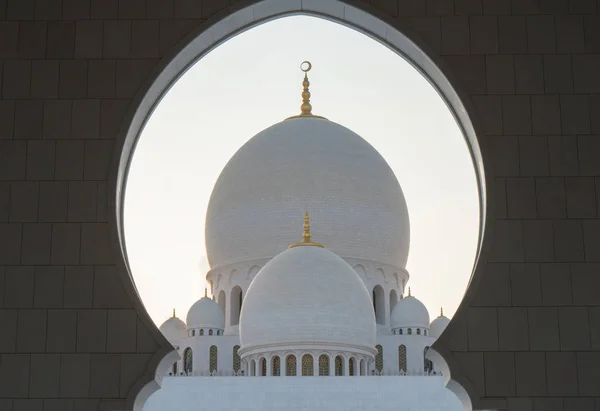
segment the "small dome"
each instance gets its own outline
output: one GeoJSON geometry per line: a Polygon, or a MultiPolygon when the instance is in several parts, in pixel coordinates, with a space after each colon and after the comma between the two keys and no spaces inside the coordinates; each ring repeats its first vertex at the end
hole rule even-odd
{"type": "Polygon", "coordinates": [[[167,339],[170,342],[176,341],[187,337],[187,328],[185,323],[174,315],[164,322],[159,328],[159,329],[167,339]]]}
{"type": "Polygon", "coordinates": [[[433,320],[430,325],[430,336],[437,338],[440,336],[450,322],[450,319],[444,316],[442,311],[440,315],[440,316],[433,320]]]}
{"type": "Polygon", "coordinates": [[[370,295],[363,282],[353,269],[340,257],[324,248],[317,246],[298,246],[286,250],[276,256],[259,271],[248,289],[241,312],[240,325],[240,337],[242,348],[306,343],[339,346],[352,346],[373,350],[375,343],[375,318],[370,295]]]}
{"type": "Polygon", "coordinates": [[[214,301],[207,297],[205,292],[205,296],[192,305],[187,314],[187,329],[206,328],[214,328],[223,330],[225,327],[225,316],[218,304],[214,301]]]}
{"type": "Polygon", "coordinates": [[[391,316],[391,329],[410,327],[419,328],[429,328],[430,319],[428,311],[422,302],[414,297],[409,295],[409,296],[402,299],[394,306],[391,316]]]}

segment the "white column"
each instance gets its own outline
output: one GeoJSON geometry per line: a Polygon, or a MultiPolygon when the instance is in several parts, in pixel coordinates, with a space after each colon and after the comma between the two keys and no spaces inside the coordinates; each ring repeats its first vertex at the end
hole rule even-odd
{"type": "Polygon", "coordinates": [[[313,375],[315,376],[319,376],[319,355],[314,356],[313,354],[313,375]]]}
{"type": "Polygon", "coordinates": [[[349,370],[349,362],[350,364],[349,358],[346,358],[344,361],[344,374],[345,376],[349,376],[350,375],[349,370]]]}
{"type": "Polygon", "coordinates": [[[300,354],[296,354],[296,376],[302,376],[302,358],[300,354]]]}

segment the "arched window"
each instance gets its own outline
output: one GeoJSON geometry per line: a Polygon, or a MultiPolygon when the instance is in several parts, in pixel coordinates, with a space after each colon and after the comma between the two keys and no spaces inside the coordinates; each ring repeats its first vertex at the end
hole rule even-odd
{"type": "Polygon", "coordinates": [[[427,336],[428,335],[428,331],[426,328],[424,331],[424,335],[427,336]]]}
{"type": "Polygon", "coordinates": [[[421,335],[421,330],[419,327],[417,330],[417,335],[421,335]]]}
{"type": "Polygon", "coordinates": [[[412,329],[410,328],[408,328],[407,333],[408,335],[412,335],[412,329]]]}
{"type": "Polygon", "coordinates": [[[302,358],[302,376],[313,376],[314,374],[314,366],[313,359],[312,355],[308,354],[304,354],[302,358]]]}
{"type": "Polygon", "coordinates": [[[192,336],[195,336],[195,330],[192,330],[192,336]]]}
{"type": "Polygon", "coordinates": [[[209,370],[211,373],[215,371],[218,371],[218,349],[216,345],[212,345],[209,350],[209,370]]]}
{"type": "Polygon", "coordinates": [[[350,376],[354,376],[356,375],[355,370],[355,360],[352,356],[349,360],[349,374],[350,376]]]}
{"type": "Polygon", "coordinates": [[[360,362],[360,375],[362,376],[366,375],[366,363],[364,359],[361,359],[360,362]]]}
{"type": "Polygon", "coordinates": [[[383,368],[383,349],[381,345],[376,345],[377,353],[375,359],[375,366],[377,370],[377,371],[382,372],[383,368]]]}
{"type": "Polygon", "coordinates": [[[428,346],[424,348],[424,371],[427,373],[429,373],[433,371],[433,363],[425,357],[430,347],[428,346]]]}
{"type": "Polygon", "coordinates": [[[173,365],[172,369],[172,373],[175,377],[177,375],[178,371],[178,364],[176,361],[173,365]]]}
{"type": "Polygon", "coordinates": [[[188,347],[184,351],[184,356],[183,354],[184,360],[184,372],[188,374],[191,374],[193,369],[193,354],[192,349],[188,347]]]}
{"type": "Polygon", "coordinates": [[[380,285],[376,285],[373,290],[373,302],[375,315],[377,324],[385,324],[385,294],[383,289],[380,285]]]}
{"type": "Polygon", "coordinates": [[[400,345],[398,348],[398,361],[399,371],[403,371],[406,372],[407,370],[407,349],[405,345],[400,345]]]}
{"type": "Polygon", "coordinates": [[[289,355],[286,359],[286,376],[296,376],[296,357],[293,355],[289,355]]]}
{"type": "Polygon", "coordinates": [[[242,289],[238,286],[234,286],[231,292],[230,305],[230,325],[239,325],[239,319],[241,310],[242,302],[242,289]]]}
{"type": "Polygon", "coordinates": [[[398,300],[396,291],[391,289],[389,297],[390,314],[390,318],[391,318],[391,314],[398,300]]]}
{"type": "Polygon", "coordinates": [[[204,335],[204,329],[200,329],[199,331],[199,335],[202,336],[204,335]]]}
{"type": "Polygon", "coordinates": [[[250,376],[255,376],[256,368],[256,364],[255,360],[251,360],[250,364],[250,368],[249,372],[250,376]]]}
{"type": "Polygon", "coordinates": [[[209,329],[208,334],[210,336],[214,335],[213,334],[213,330],[211,329],[209,329]]]}
{"type": "Polygon", "coordinates": [[[403,335],[403,329],[399,329],[399,335],[403,335]]]}
{"type": "Polygon", "coordinates": [[[274,356],[272,359],[272,376],[280,376],[281,370],[280,357],[278,356],[274,356]]]}
{"type": "Polygon", "coordinates": [[[233,368],[234,372],[239,372],[239,371],[241,367],[241,361],[240,357],[238,353],[240,347],[239,345],[235,345],[233,348],[233,368]]]}
{"type": "Polygon", "coordinates": [[[267,374],[267,365],[266,360],[264,357],[259,360],[260,368],[260,376],[266,376],[267,374]]]}
{"type": "Polygon", "coordinates": [[[336,356],[335,359],[335,376],[343,376],[344,374],[344,360],[342,356],[336,356]]]}
{"type": "Polygon", "coordinates": [[[319,357],[319,376],[329,376],[329,358],[327,355],[323,354],[319,357]]]}

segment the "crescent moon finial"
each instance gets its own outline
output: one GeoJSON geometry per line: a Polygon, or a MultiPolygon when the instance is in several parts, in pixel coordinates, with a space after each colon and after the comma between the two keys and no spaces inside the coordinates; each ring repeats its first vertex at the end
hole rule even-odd
{"type": "Polygon", "coordinates": [[[300,67],[302,71],[306,73],[311,70],[312,66],[313,65],[309,62],[311,61],[306,61],[302,62],[300,67]]]}

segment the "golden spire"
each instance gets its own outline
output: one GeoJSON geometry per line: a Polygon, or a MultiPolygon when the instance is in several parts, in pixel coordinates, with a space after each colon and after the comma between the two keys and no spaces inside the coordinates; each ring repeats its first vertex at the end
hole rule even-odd
{"type": "Polygon", "coordinates": [[[325,247],[322,244],[312,241],[311,237],[310,228],[310,218],[307,210],[304,214],[303,237],[301,242],[296,243],[289,246],[289,248],[300,246],[315,246],[323,248],[325,247]]]}
{"type": "Polygon", "coordinates": [[[207,298],[207,289],[205,286],[205,290],[204,297],[207,298]]]}
{"type": "Polygon", "coordinates": [[[175,308],[173,308],[172,318],[175,318],[176,317],[175,308]]]}
{"type": "Polygon", "coordinates": [[[312,68],[312,64],[308,61],[304,61],[299,68],[304,72],[304,78],[302,83],[303,87],[302,98],[301,110],[301,114],[295,116],[289,117],[289,119],[293,118],[306,117],[312,117],[326,119],[323,117],[312,114],[312,106],[310,102],[311,93],[309,89],[310,83],[307,74],[312,68]]]}
{"type": "Polygon", "coordinates": [[[443,311],[443,307],[441,307],[440,310],[440,317],[443,317],[444,315],[443,311]]]}
{"type": "Polygon", "coordinates": [[[409,286],[408,293],[408,297],[411,297],[411,289],[409,286]]]}

